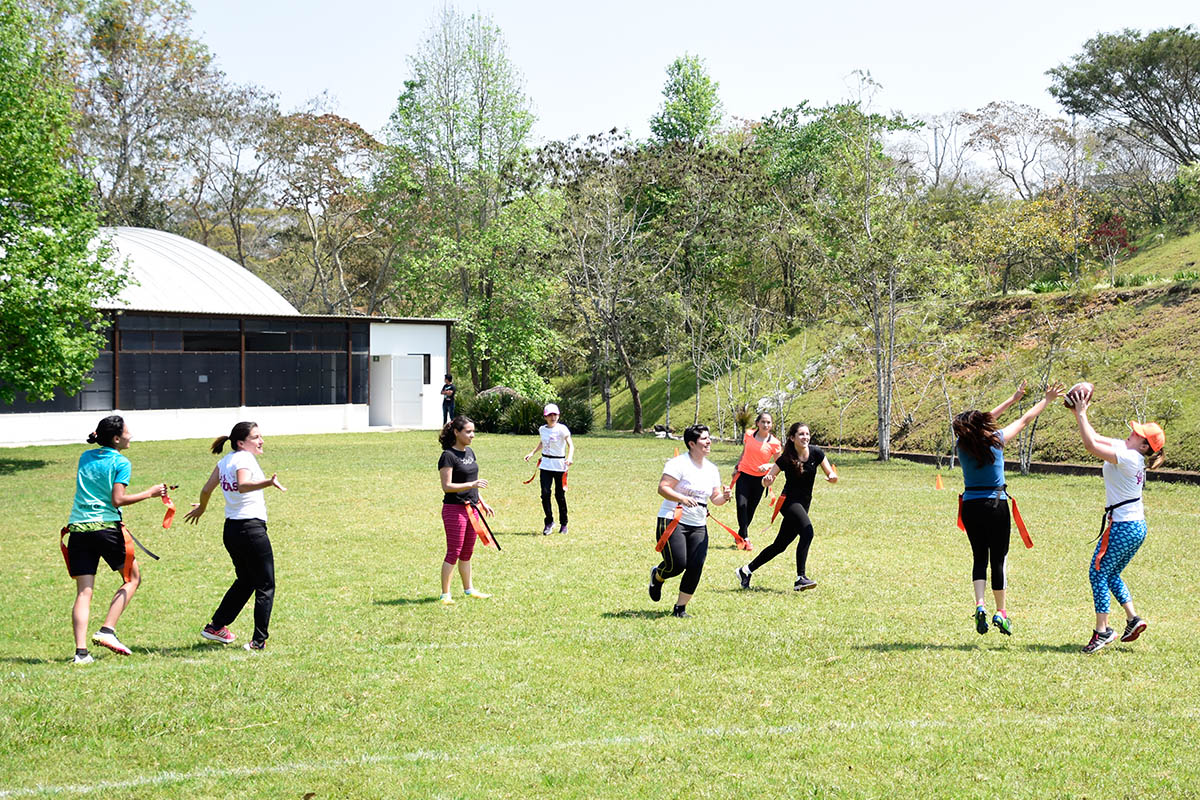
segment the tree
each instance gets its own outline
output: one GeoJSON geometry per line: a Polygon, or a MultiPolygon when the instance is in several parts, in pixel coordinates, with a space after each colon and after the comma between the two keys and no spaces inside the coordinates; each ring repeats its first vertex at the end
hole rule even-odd
{"type": "Polygon", "coordinates": [[[1059,155],[1068,149],[1072,141],[1063,121],[1048,117],[1038,109],[1027,105],[1008,102],[993,102],[973,113],[963,112],[961,119],[972,131],[965,145],[974,150],[991,154],[998,172],[1012,184],[1019,197],[1028,200],[1057,179],[1053,172],[1059,155]]]}
{"type": "Polygon", "coordinates": [[[1130,243],[1128,230],[1123,217],[1118,213],[1112,212],[1101,216],[1088,238],[1088,243],[1104,261],[1109,269],[1110,285],[1116,286],[1116,265],[1122,254],[1133,253],[1137,248],[1130,243]]]}
{"type": "Polygon", "coordinates": [[[10,404],[19,390],[33,400],[49,399],[57,387],[73,395],[80,387],[104,342],[105,319],[95,308],[96,301],[116,296],[124,282],[124,273],[107,263],[108,249],[88,250],[98,231],[87,181],[67,165],[71,132],[71,87],[58,79],[61,74],[32,32],[30,20],[16,0],[0,0],[0,399],[10,404]]]}
{"type": "Polygon", "coordinates": [[[695,143],[702,142],[712,134],[720,123],[722,116],[721,104],[718,95],[719,84],[711,79],[706,72],[703,59],[685,53],[673,61],[667,68],[667,79],[662,92],[664,99],[660,110],[650,119],[650,128],[653,135],[661,142],[681,141],[695,143]]]}
{"type": "Polygon", "coordinates": [[[174,196],[182,165],[177,145],[197,117],[201,100],[214,92],[219,80],[209,52],[188,30],[191,11],[185,0],[98,0],[88,8],[84,22],[86,43],[77,99],[82,118],[76,134],[81,168],[89,169],[106,224],[166,227],[170,213],[169,200],[174,196]]]}
{"type": "MultiPolygon", "coordinates": [[[[409,58],[410,79],[406,80],[390,122],[390,143],[413,158],[431,206],[438,214],[431,220],[437,234],[453,240],[452,251],[462,254],[482,243],[485,234],[522,183],[520,169],[534,118],[520,76],[510,60],[500,29],[480,13],[465,18],[451,6],[445,6],[415,55],[409,58]]],[[[488,271],[497,262],[455,258],[454,285],[459,295],[456,306],[479,321],[496,310],[486,294],[497,281],[488,271]]],[[[476,391],[492,386],[492,365],[478,327],[461,330],[458,337],[476,391]]],[[[527,272],[505,278],[536,282],[539,276],[527,272]]]]}
{"type": "Polygon", "coordinates": [[[1181,164],[1189,164],[1200,160],[1200,116],[1197,112],[1197,98],[1200,94],[1200,34],[1190,25],[1184,28],[1167,28],[1144,34],[1130,28],[1116,34],[1100,34],[1088,41],[1070,64],[1063,64],[1048,71],[1052,81],[1049,91],[1068,112],[1080,114],[1105,126],[1118,126],[1149,147],[1181,164]]]}

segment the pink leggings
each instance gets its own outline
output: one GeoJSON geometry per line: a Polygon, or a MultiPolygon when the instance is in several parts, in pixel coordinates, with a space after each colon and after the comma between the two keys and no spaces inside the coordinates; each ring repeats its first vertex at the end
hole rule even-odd
{"type": "Polygon", "coordinates": [[[444,503],[442,507],[442,517],[444,525],[446,538],[446,553],[444,562],[452,565],[460,561],[468,561],[472,558],[474,544],[477,536],[470,523],[466,506],[462,504],[444,503]]]}

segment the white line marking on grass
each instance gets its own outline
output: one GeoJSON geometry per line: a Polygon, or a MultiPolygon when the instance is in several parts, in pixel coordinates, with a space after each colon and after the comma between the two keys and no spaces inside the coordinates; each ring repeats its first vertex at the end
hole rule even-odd
{"type": "Polygon", "coordinates": [[[952,727],[952,723],[926,720],[852,722],[836,721],[812,725],[790,725],[753,728],[729,727],[709,727],[680,732],[631,736],[617,736],[552,742],[541,744],[484,746],[462,752],[422,749],[395,755],[365,755],[359,757],[247,767],[206,767],[186,772],[169,771],[123,780],[101,781],[93,784],[37,785],[12,789],[0,789],[0,799],[49,795],[86,794],[151,787],[209,778],[224,779],[307,772],[323,772],[339,770],[352,766],[421,761],[449,761],[472,757],[531,754],[536,755],[566,750],[635,745],[642,746],[682,739],[746,736],[758,739],[769,736],[788,736],[816,730],[837,730],[905,728],[952,727]]]}

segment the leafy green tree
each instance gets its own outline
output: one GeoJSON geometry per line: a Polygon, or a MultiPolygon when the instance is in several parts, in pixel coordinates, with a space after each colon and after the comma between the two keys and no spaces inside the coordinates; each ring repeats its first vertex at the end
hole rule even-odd
{"type": "Polygon", "coordinates": [[[1190,25],[1184,28],[1166,28],[1143,35],[1137,30],[1127,29],[1119,33],[1101,34],[1089,40],[1069,64],[1063,64],[1048,71],[1052,81],[1049,91],[1068,112],[1080,114],[1105,126],[1118,126],[1153,149],[1180,164],[1189,164],[1200,160],[1200,117],[1195,107],[1200,92],[1200,33],[1190,25]]]}
{"type": "MultiPolygon", "coordinates": [[[[494,385],[492,347],[484,333],[505,320],[488,316],[499,312],[488,293],[497,285],[499,259],[466,257],[470,253],[478,253],[506,203],[512,200],[523,181],[520,172],[534,118],[524,92],[522,79],[509,58],[501,30],[487,17],[478,13],[467,18],[447,4],[415,54],[409,60],[410,73],[391,118],[390,137],[398,152],[411,156],[434,214],[429,235],[451,240],[439,250],[451,256],[441,263],[453,266],[454,274],[433,291],[444,294],[449,289],[458,295],[452,305],[475,323],[461,329],[457,338],[475,389],[480,391],[494,385]]],[[[541,277],[534,272],[505,273],[504,280],[537,283],[541,277]]]]}
{"type": "Polygon", "coordinates": [[[11,403],[19,390],[33,400],[49,399],[57,387],[71,394],[79,389],[104,340],[102,332],[107,323],[93,305],[98,299],[114,297],[123,285],[123,273],[106,263],[108,249],[88,250],[98,231],[87,181],[67,165],[71,132],[71,87],[58,79],[60,72],[33,34],[29,18],[16,0],[0,0],[0,400],[11,403]]]}
{"type": "Polygon", "coordinates": [[[682,141],[691,142],[700,142],[711,136],[721,122],[722,109],[718,94],[719,84],[707,74],[702,58],[684,53],[667,67],[667,79],[662,92],[664,98],[661,108],[650,120],[650,129],[655,138],[662,142],[682,141]]]}
{"type": "Polygon", "coordinates": [[[88,5],[82,21],[82,61],[76,98],[81,117],[76,136],[81,168],[89,169],[106,224],[168,228],[172,211],[170,205],[184,166],[177,146],[203,110],[203,100],[214,93],[220,81],[207,48],[192,36],[189,28],[191,9],[185,0],[95,0],[88,5]]]}

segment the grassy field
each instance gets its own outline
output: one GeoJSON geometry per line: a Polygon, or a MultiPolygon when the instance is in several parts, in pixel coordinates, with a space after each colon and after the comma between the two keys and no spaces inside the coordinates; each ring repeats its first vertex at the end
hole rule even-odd
{"type": "MultiPolygon", "coordinates": [[[[0,483],[15,530],[0,622],[0,798],[55,796],[313,798],[641,798],[716,797],[1175,798],[1200,796],[1196,533],[1200,517],[1200,489],[1152,483],[1147,493],[1150,538],[1125,574],[1149,629],[1139,641],[1082,656],[1093,618],[1085,570],[1104,493],[1099,478],[1014,477],[1011,482],[1037,546],[1027,552],[1016,539],[1010,562],[1012,638],[974,633],[966,538],[953,527],[957,475],[936,492],[932,468],[835,456],[843,482],[818,485],[812,511],[817,533],[809,563],[817,590],[794,594],[791,553],[758,571],[752,591],[737,590],[732,570],[746,559],[715,526],[706,571],[686,621],[669,617],[671,585],[659,606],[647,598],[658,474],[674,443],[623,437],[581,437],[570,489],[571,535],[541,537],[538,495],[521,456],[533,439],[483,435],[475,441],[504,552],[476,551],[476,584],[493,598],[467,601],[446,608],[436,602],[442,543],[433,433],[272,437],[268,426],[264,469],[278,471],[289,492],[268,494],[278,585],[270,648],[260,655],[203,642],[197,636],[233,574],[220,542],[219,502],[199,526],[158,530],[162,505],[148,502],[129,509],[127,522],[163,560],[143,565],[144,585],[117,630],[135,654],[124,658],[102,650],[93,665],[72,667],[69,613],[73,592],[54,541],[70,506],[75,462],[82,446],[0,451],[0,483]]],[[[214,462],[202,441],[133,444],[134,489],[162,480],[179,481],[181,506],[194,497],[214,462]]],[[[92,627],[119,580],[107,571],[99,577],[92,627]]],[[[252,628],[249,608],[232,627],[242,643],[252,628]]],[[[715,458],[727,478],[735,452],[718,448],[715,458]]],[[[753,540],[766,542],[761,511],[753,540]]]]}

